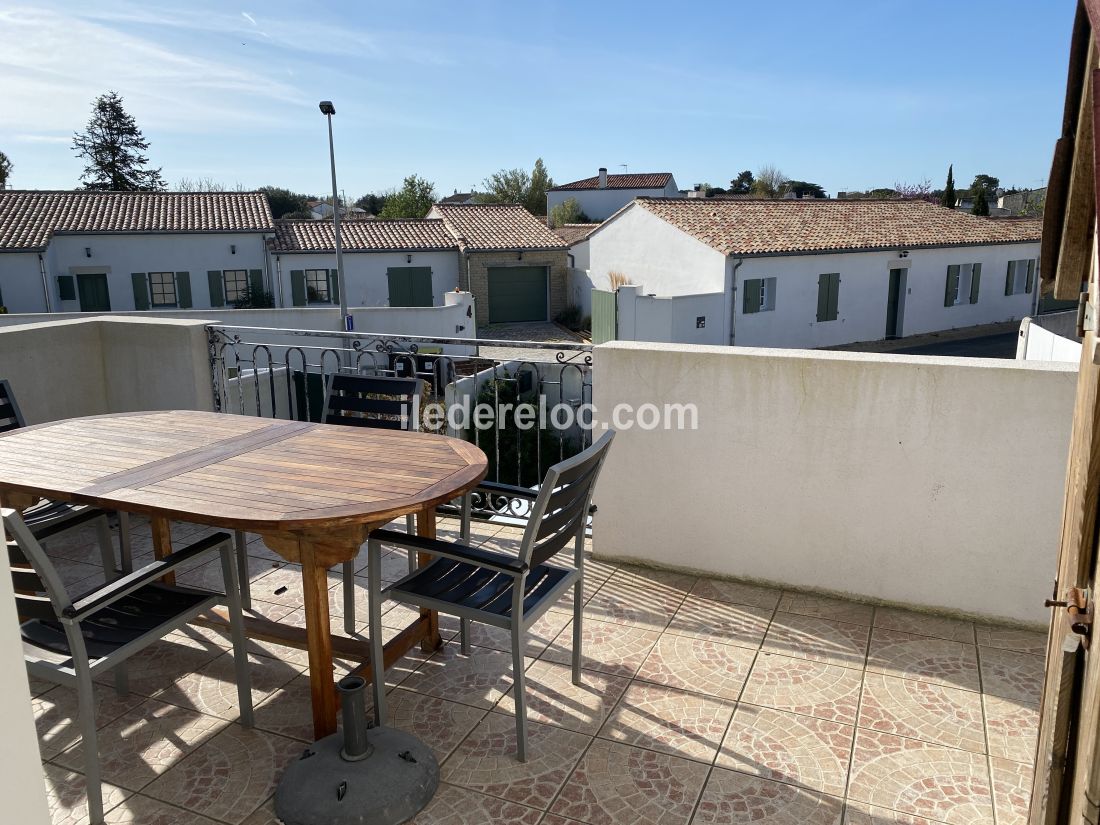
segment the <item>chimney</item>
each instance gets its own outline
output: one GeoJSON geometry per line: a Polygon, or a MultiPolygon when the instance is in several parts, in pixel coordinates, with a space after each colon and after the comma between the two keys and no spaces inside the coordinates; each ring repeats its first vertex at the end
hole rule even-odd
{"type": "Polygon", "coordinates": [[[607,170],[604,166],[599,169],[599,189],[607,189],[607,170]]]}

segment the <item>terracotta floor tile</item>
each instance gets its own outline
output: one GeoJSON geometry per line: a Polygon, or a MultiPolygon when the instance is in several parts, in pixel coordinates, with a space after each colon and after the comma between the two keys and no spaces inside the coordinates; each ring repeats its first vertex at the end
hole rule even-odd
{"type": "Polygon", "coordinates": [[[182,809],[141,794],[134,794],[106,815],[106,825],[220,825],[216,821],[189,810],[182,809]]]}
{"type": "Polygon", "coordinates": [[[715,642],[710,640],[664,633],[642,664],[636,678],[647,681],[730,700],[737,700],[757,653],[753,650],[715,642]]]}
{"type": "Polygon", "coordinates": [[[784,591],[778,609],[784,612],[870,626],[873,620],[874,606],[853,601],[794,591],[784,591]]]}
{"type": "Polygon", "coordinates": [[[714,758],[734,709],[732,702],[653,684],[634,682],[628,688],[599,733],[599,737],[706,762],[714,758]]]}
{"type": "Polygon", "coordinates": [[[1039,706],[992,696],[983,696],[990,756],[1023,763],[1032,764],[1035,756],[1039,723],[1039,706]]]}
{"type": "Polygon", "coordinates": [[[469,656],[460,655],[458,644],[448,644],[421,665],[419,669],[402,682],[402,686],[415,691],[485,709],[491,708],[512,685],[512,658],[509,653],[473,647],[469,656]]]}
{"type": "Polygon", "coordinates": [[[628,574],[621,570],[610,577],[588,601],[585,607],[585,618],[607,621],[660,630],[665,628],[683,601],[686,591],[663,583],[658,579],[647,579],[628,574]]]}
{"type": "Polygon", "coordinates": [[[1045,632],[1022,630],[1024,629],[977,624],[976,629],[977,645],[985,647],[998,648],[1045,657],[1047,641],[1047,636],[1045,632]]]}
{"type": "MultiPolygon", "coordinates": [[[[65,686],[55,686],[50,690],[33,698],[31,703],[38,735],[40,754],[43,759],[50,759],[76,743],[80,740],[77,691],[65,686]]],[[[135,692],[122,697],[111,687],[95,684],[93,688],[96,710],[95,717],[97,729],[105,726],[124,713],[142,703],[145,698],[135,692]]]]}
{"type": "MultiPolygon", "coordinates": [[[[585,669],[595,670],[613,675],[633,677],[661,635],[659,630],[585,618],[583,623],[581,667],[585,669]]],[[[568,664],[572,661],[572,628],[570,623],[547,648],[540,658],[551,661],[568,664]]]]}
{"type": "MultiPolygon", "coordinates": [[[[47,762],[43,767],[47,801],[53,825],[86,825],[89,821],[87,806],[86,783],[82,774],[47,762]]],[[[102,783],[102,796],[104,808],[107,812],[130,796],[130,792],[108,783],[102,783]]]]}
{"type": "Polygon", "coordinates": [[[849,799],[846,803],[843,825],[937,825],[932,820],[875,806],[849,799]]]}
{"type": "Polygon", "coordinates": [[[781,592],[776,589],[739,582],[718,579],[700,578],[692,588],[691,594],[703,598],[729,604],[739,604],[775,610],[780,600],[781,592]]]}
{"type": "Polygon", "coordinates": [[[759,647],[767,631],[773,612],[772,608],[767,608],[718,602],[693,595],[688,595],[673,617],[666,631],[668,633],[699,638],[727,644],[732,644],[755,649],[759,647]]]}
{"type": "Polygon", "coordinates": [[[858,723],[860,727],[985,754],[986,747],[981,698],[977,693],[933,683],[904,679],[877,673],[866,673],[858,723]]]}
{"type": "Polygon", "coordinates": [[[302,747],[300,742],[262,731],[244,729],[238,725],[232,725],[204,743],[144,790],[147,795],[223,822],[240,823],[271,795],[286,765],[302,755],[302,747]]]}
{"type": "Polygon", "coordinates": [[[756,659],[741,696],[741,701],[756,705],[815,717],[851,725],[855,724],[862,680],[861,671],[806,659],[798,659],[761,652],[756,659]]]}
{"type": "Polygon", "coordinates": [[[1039,703],[1041,696],[1044,678],[1044,658],[1023,653],[993,648],[983,648],[977,652],[981,667],[982,689],[986,694],[1029,703],[1039,703]]]}
{"type": "Polygon", "coordinates": [[[850,798],[876,806],[924,817],[953,825],[986,825],[993,821],[993,806],[985,756],[964,751],[871,731],[857,730],[848,794],[850,798]]]}
{"type": "Polygon", "coordinates": [[[866,657],[869,627],[826,619],[784,613],[776,613],[761,648],[766,652],[849,667],[862,668],[866,657]]]}
{"type": "MultiPolygon", "coordinates": [[[[546,648],[570,622],[570,614],[565,612],[547,611],[529,628],[525,635],[525,656],[538,657],[546,648]]],[[[510,631],[494,626],[481,623],[471,622],[470,643],[478,646],[511,652],[511,638],[510,631]]]]}
{"type": "Polygon", "coordinates": [[[542,811],[445,783],[441,783],[434,797],[427,807],[411,821],[408,825],[514,825],[537,825],[542,815],[542,811]]]}
{"type": "MultiPolygon", "coordinates": [[[[239,718],[240,714],[234,657],[232,653],[226,653],[203,666],[200,670],[183,675],[153,695],[156,699],[231,721],[239,718]]],[[[253,708],[303,671],[299,666],[264,656],[249,656],[249,670],[253,708]]]]}
{"type": "Polygon", "coordinates": [[[853,734],[853,727],[829,721],[743,704],[739,704],[718,753],[716,765],[767,779],[776,780],[833,795],[841,795],[844,791],[853,734]]]}
{"type": "MultiPolygon", "coordinates": [[[[186,674],[201,670],[214,659],[225,654],[221,648],[204,640],[194,641],[181,635],[170,635],[158,641],[126,660],[130,692],[149,697],[186,674]]],[[[94,677],[97,683],[114,687],[114,674],[108,671],[94,677]]]]}
{"type": "Polygon", "coordinates": [[[592,744],[565,785],[551,808],[552,813],[578,820],[589,825],[686,825],[710,769],[706,765],[666,754],[597,739],[592,744]]]}
{"type": "Polygon", "coordinates": [[[948,617],[888,607],[878,607],[875,612],[874,627],[878,628],[972,644],[975,640],[973,623],[948,617]]]}
{"type": "Polygon", "coordinates": [[[979,687],[976,647],[963,643],[875,628],[873,632],[867,663],[867,671],[977,691],[979,687]]]}
{"type": "Polygon", "coordinates": [[[591,740],[590,736],[558,727],[528,722],[527,762],[519,762],[516,756],[517,743],[514,717],[498,713],[489,713],[476,727],[441,767],[441,779],[449,783],[539,809],[547,809],[591,740]]]}
{"type": "MultiPolygon", "coordinates": [[[[582,684],[578,686],[572,683],[571,666],[539,659],[526,670],[526,696],[528,721],[556,725],[587,734],[595,735],[630,683],[630,679],[586,670],[582,670],[582,684]]],[[[495,708],[503,713],[514,714],[514,689],[510,689],[495,708]]]]}
{"type": "MultiPolygon", "coordinates": [[[[180,585],[209,590],[221,593],[226,591],[220,558],[214,557],[203,557],[210,559],[177,575],[177,581],[180,585]]],[[[247,560],[250,576],[250,582],[265,575],[273,569],[271,563],[263,559],[248,556],[247,560]]]]}
{"type": "Polygon", "coordinates": [[[1032,766],[993,757],[990,761],[993,777],[993,796],[998,825],[1027,825],[1033,775],[1032,766]]]}
{"type": "Polygon", "coordinates": [[[715,768],[708,779],[692,821],[693,825],[735,825],[739,823],[767,823],[771,825],[839,825],[844,802],[839,798],[802,788],[736,772],[715,768]]]}
{"type": "MultiPolygon", "coordinates": [[[[486,715],[484,710],[396,687],[387,694],[387,725],[415,735],[431,748],[441,765],[445,760],[486,715]]],[[[368,702],[368,712],[372,712],[373,702],[368,702]]]]}
{"type": "Polygon", "coordinates": [[[272,796],[265,802],[244,821],[241,825],[284,825],[276,817],[274,809],[274,800],[272,796]]]}
{"type": "MultiPolygon", "coordinates": [[[[277,569],[273,569],[261,577],[252,581],[251,586],[252,599],[293,608],[303,607],[304,600],[301,568],[295,564],[285,564],[277,569]]],[[[336,571],[329,571],[327,576],[329,589],[339,584],[342,580],[336,571]]],[[[335,608],[330,605],[330,611],[337,615],[343,615],[338,603],[335,608]]]]}

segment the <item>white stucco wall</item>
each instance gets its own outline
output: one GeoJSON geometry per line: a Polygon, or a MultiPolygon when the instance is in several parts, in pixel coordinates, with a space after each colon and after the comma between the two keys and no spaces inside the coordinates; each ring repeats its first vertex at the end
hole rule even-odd
{"type": "Polygon", "coordinates": [[[726,344],[726,296],[722,293],[695,295],[682,295],[673,297],[649,296],[642,293],[640,286],[627,286],[619,287],[616,293],[619,339],[715,345],[726,344]]]}
{"type": "Polygon", "coordinates": [[[571,197],[577,200],[583,212],[592,220],[600,221],[608,218],[636,197],[645,197],[666,198],[679,197],[679,193],[673,180],[665,188],[633,189],[601,189],[549,191],[547,195],[547,214],[551,210],[571,197]]]}
{"type": "Polygon", "coordinates": [[[620,430],[598,484],[595,554],[904,604],[1038,623],[1048,620],[1044,605],[1056,567],[1066,460],[1076,381],[1074,365],[993,360],[632,343],[617,342],[595,347],[596,420],[606,422],[616,404],[691,403],[698,408],[698,430],[620,430]]]}
{"type": "Polygon", "coordinates": [[[1079,364],[1081,356],[1082,344],[1077,341],[1052,332],[1041,326],[1033,318],[1025,318],[1021,323],[1017,345],[1016,359],[1020,360],[1033,361],[1055,361],[1079,364]]]}
{"type": "Polygon", "coordinates": [[[45,299],[38,253],[0,253],[0,303],[10,312],[43,312],[47,309],[45,299]]]}
{"type": "MultiPolygon", "coordinates": [[[[388,267],[430,267],[432,271],[433,303],[442,307],[446,293],[457,289],[459,282],[459,257],[456,250],[427,252],[345,252],[343,256],[348,305],[367,307],[385,307],[389,306],[388,267]],[[409,254],[412,258],[411,264],[407,259],[409,254]]],[[[288,254],[273,255],[272,269],[282,284],[283,306],[292,306],[290,274],[291,270],[320,269],[332,269],[336,267],[335,254],[288,254]]]]}

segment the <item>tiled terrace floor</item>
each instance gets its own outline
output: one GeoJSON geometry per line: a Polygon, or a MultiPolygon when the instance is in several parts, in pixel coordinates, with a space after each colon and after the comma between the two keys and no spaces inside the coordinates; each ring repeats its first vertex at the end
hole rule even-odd
{"type": "MultiPolygon", "coordinates": [[[[566,603],[540,620],[529,646],[530,762],[515,762],[507,641],[495,631],[478,628],[470,657],[459,655],[454,620],[443,619],[445,647],[432,656],[411,655],[391,671],[391,723],[418,734],[437,751],[443,784],[417,823],[660,824],[753,822],[864,825],[946,823],[1013,825],[1025,821],[1041,679],[1043,638],[1037,634],[727,582],[597,563],[588,565],[583,688],[570,683],[571,614],[566,603]]],[[[210,630],[193,628],[142,654],[131,666],[132,694],[123,700],[105,683],[98,719],[110,822],[170,825],[275,824],[271,797],[283,765],[301,753],[311,728],[303,652],[251,642],[256,730],[239,727],[228,642],[210,630]]],[[[86,822],[73,693],[64,688],[32,683],[45,773],[55,823],[86,822]]],[[[252,541],[254,610],[289,622],[301,617],[295,570],[252,541]]],[[[96,581],[95,552],[89,541],[74,537],[52,548],[78,592],[96,581]]],[[[480,527],[475,540],[499,549],[515,549],[520,534],[512,528],[480,527]]],[[[216,561],[182,575],[182,582],[217,584],[216,561]]],[[[395,628],[407,623],[409,614],[395,607],[383,619],[395,628]]],[[[405,560],[394,555],[386,572],[399,576],[405,560]]],[[[334,576],[333,611],[341,609],[334,576]]],[[[180,541],[193,528],[178,527],[180,541]]]]}

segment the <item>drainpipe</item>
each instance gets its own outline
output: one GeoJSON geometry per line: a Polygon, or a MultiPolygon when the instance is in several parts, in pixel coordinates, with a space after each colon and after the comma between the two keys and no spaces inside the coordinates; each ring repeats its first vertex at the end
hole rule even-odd
{"type": "Polygon", "coordinates": [[[43,255],[39,252],[38,259],[45,303],[46,311],[48,313],[52,312],[51,303],[51,299],[46,269],[44,263],[43,255]]]}
{"type": "Polygon", "coordinates": [[[736,308],[737,304],[736,299],[736,279],[737,271],[743,262],[743,258],[738,258],[734,263],[731,275],[731,288],[730,292],[731,296],[730,326],[729,345],[734,347],[735,343],[735,326],[736,308]]]}

